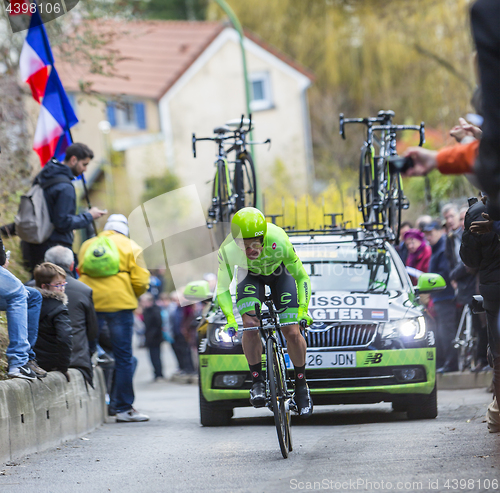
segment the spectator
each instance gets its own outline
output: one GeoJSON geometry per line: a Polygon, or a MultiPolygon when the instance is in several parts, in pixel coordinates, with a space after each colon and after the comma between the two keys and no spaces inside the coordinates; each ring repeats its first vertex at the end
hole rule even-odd
{"type": "Polygon", "coordinates": [[[79,252],[81,281],[92,288],[100,331],[106,324],[109,330],[115,363],[115,375],[109,410],[110,415],[116,414],[117,421],[135,422],[149,420],[148,416],[140,413],[133,408],[134,397],[133,380],[134,359],[132,353],[132,338],[134,319],[133,311],[138,307],[137,298],[148,290],[149,284],[149,272],[143,264],[140,247],[134,242],[128,238],[129,232],[127,218],[121,214],[111,214],[102,232],[95,238],[90,239],[83,243],[79,252]],[[85,254],[100,237],[109,240],[117,251],[119,265],[116,274],[100,277],[92,277],[85,272],[85,254]]]}
{"type": "Polygon", "coordinates": [[[169,307],[172,302],[168,293],[162,292],[159,296],[157,303],[161,308],[162,322],[162,331],[163,339],[171,345],[174,341],[172,330],[172,326],[169,307]]]}
{"type": "Polygon", "coordinates": [[[479,69],[482,101],[482,113],[484,117],[483,129],[484,131],[479,148],[479,160],[475,168],[475,172],[481,184],[481,189],[488,193],[491,200],[488,206],[492,219],[500,220],[500,95],[498,89],[498,81],[500,77],[500,33],[498,29],[500,22],[500,5],[498,1],[492,0],[478,0],[471,8],[471,23],[473,36],[477,51],[477,57],[479,69]]]}
{"type": "Polygon", "coordinates": [[[423,228],[428,224],[432,222],[432,217],[428,215],[423,215],[419,217],[418,217],[416,222],[417,228],[421,231],[423,231],[423,228]]]}
{"type": "Polygon", "coordinates": [[[408,252],[406,264],[408,272],[414,286],[418,283],[418,277],[423,273],[427,273],[429,270],[429,265],[432,253],[431,247],[426,242],[423,233],[417,229],[410,229],[404,234],[404,239],[408,252]]]}
{"type": "Polygon", "coordinates": [[[98,335],[98,326],[96,313],[94,308],[92,290],[85,284],[75,279],[72,273],[74,269],[74,258],[73,251],[68,248],[61,246],[56,246],[49,249],[45,254],[45,261],[50,262],[60,267],[65,271],[67,284],[65,290],[68,300],[68,310],[72,329],[73,345],[69,367],[79,369],[87,382],[93,385],[93,376],[90,347],[95,348],[95,341],[98,335]]]}
{"type": "Polygon", "coordinates": [[[60,163],[53,157],[34,180],[42,186],[53,180],[58,181],[44,189],[44,194],[47,204],[51,221],[55,228],[48,240],[41,244],[33,244],[22,241],[21,246],[27,268],[32,272],[36,265],[43,262],[45,252],[54,245],[61,245],[71,249],[74,237],[73,230],[84,228],[106,212],[94,207],[82,214],[76,215],[76,193],[72,182],[73,178],[82,175],[93,156],[93,152],[84,144],[74,143],[67,148],[64,162],[60,163]]]}
{"type": "Polygon", "coordinates": [[[447,233],[445,252],[450,265],[450,269],[454,269],[460,258],[459,253],[462,235],[463,231],[460,224],[460,218],[458,209],[455,205],[450,203],[443,206],[441,213],[445,221],[447,233]]]}
{"type": "Polygon", "coordinates": [[[498,327],[500,304],[500,245],[498,233],[493,232],[478,234],[471,231],[471,224],[479,219],[486,209],[486,205],[481,202],[477,202],[469,208],[465,218],[465,227],[460,251],[460,255],[465,265],[474,269],[478,269],[479,277],[479,291],[483,297],[487,320],[488,340],[493,362],[494,373],[493,378],[495,393],[498,400],[500,393],[500,331],[498,327]]]}
{"type": "Polygon", "coordinates": [[[408,255],[408,251],[404,239],[404,234],[412,228],[411,222],[406,221],[401,224],[399,238],[399,243],[396,248],[396,250],[404,264],[406,264],[406,260],[408,255]]]}
{"type": "Polygon", "coordinates": [[[69,383],[70,379],[67,372],[70,364],[72,345],[72,330],[67,307],[67,298],[65,294],[66,274],[62,268],[49,262],[44,262],[36,267],[34,271],[35,281],[43,299],[40,317],[38,337],[34,349],[40,366],[47,371],[59,371],[64,374],[69,383]]]}
{"type": "Polygon", "coordinates": [[[5,268],[7,260],[2,241],[0,237],[0,311],[7,311],[7,323],[9,343],[6,353],[9,368],[8,373],[9,378],[22,378],[30,380],[44,377],[47,373],[36,363],[36,357],[33,347],[37,339],[40,311],[42,303],[42,296],[36,289],[25,288],[21,282],[5,268]]]}
{"type": "Polygon", "coordinates": [[[425,236],[432,249],[432,253],[429,266],[429,272],[440,274],[445,280],[447,285],[446,289],[431,294],[434,310],[436,314],[437,332],[437,363],[442,365],[436,371],[442,373],[458,370],[457,352],[453,346],[452,342],[456,334],[455,312],[456,312],[454,291],[450,284],[450,272],[449,263],[445,253],[445,247],[446,237],[442,227],[439,221],[434,221],[424,227],[425,236]]]}
{"type": "Polygon", "coordinates": [[[462,232],[464,230],[464,226],[465,216],[468,209],[467,207],[462,207],[459,212],[459,221],[460,227],[462,228],[462,232]]]}
{"type": "Polygon", "coordinates": [[[190,347],[187,341],[183,330],[184,318],[184,308],[180,306],[179,296],[177,292],[173,292],[171,295],[172,302],[169,306],[171,324],[174,341],[172,344],[172,348],[178,362],[178,373],[182,375],[186,374],[189,375],[194,373],[194,369],[190,347]]]}
{"type": "Polygon", "coordinates": [[[161,355],[161,344],[163,341],[163,325],[161,309],[155,302],[154,296],[149,292],[142,295],[140,299],[140,304],[142,308],[143,318],[145,326],[145,346],[149,349],[150,357],[154,372],[154,380],[157,381],[163,378],[163,373],[161,355]]]}

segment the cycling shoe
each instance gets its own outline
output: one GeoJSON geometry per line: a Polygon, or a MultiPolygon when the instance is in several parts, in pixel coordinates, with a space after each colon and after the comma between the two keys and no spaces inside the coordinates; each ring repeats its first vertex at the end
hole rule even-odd
{"type": "Polygon", "coordinates": [[[300,417],[305,419],[311,417],[313,410],[313,403],[308,385],[298,387],[294,395],[294,400],[295,404],[298,409],[298,413],[300,417]]]}
{"type": "Polygon", "coordinates": [[[266,402],[266,387],[264,381],[258,381],[253,383],[252,387],[250,391],[250,402],[253,406],[257,408],[265,406],[266,402]]]}

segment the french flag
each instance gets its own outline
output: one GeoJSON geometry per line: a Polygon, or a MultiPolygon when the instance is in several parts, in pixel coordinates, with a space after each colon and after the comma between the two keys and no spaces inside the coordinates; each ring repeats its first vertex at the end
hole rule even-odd
{"type": "Polygon", "coordinates": [[[47,81],[34,138],[33,150],[38,154],[43,167],[53,156],[60,161],[64,159],[66,149],[72,142],[70,128],[78,122],[77,118],[62,85],[56,69],[53,66],[47,81]]]}
{"type": "Polygon", "coordinates": [[[30,85],[34,99],[39,103],[44,94],[49,75],[49,66],[53,65],[54,61],[47,35],[37,8],[31,17],[30,26],[20,56],[20,71],[22,79],[30,85]]]}
{"type": "Polygon", "coordinates": [[[33,150],[39,155],[42,167],[53,157],[61,161],[64,157],[66,148],[72,143],[70,128],[78,122],[77,118],[66,94],[54,65],[54,61],[48,37],[37,7],[32,15],[29,29],[22,50],[20,60],[20,70],[23,80],[30,84],[34,99],[41,103],[39,116],[34,138],[33,150]]]}

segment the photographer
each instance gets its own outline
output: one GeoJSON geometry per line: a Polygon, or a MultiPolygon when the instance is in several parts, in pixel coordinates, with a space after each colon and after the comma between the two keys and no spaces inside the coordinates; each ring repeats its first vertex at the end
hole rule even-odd
{"type": "Polygon", "coordinates": [[[478,269],[480,293],[483,297],[487,319],[489,346],[493,359],[495,395],[500,396],[500,331],[498,325],[498,316],[500,308],[500,243],[498,234],[492,231],[484,234],[475,233],[472,224],[479,221],[487,206],[482,202],[477,202],[468,209],[465,218],[465,226],[460,249],[460,256],[466,266],[474,269],[478,269]]]}

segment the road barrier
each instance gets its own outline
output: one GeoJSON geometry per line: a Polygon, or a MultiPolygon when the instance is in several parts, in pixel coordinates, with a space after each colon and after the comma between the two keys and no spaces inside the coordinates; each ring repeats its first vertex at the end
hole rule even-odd
{"type": "Polygon", "coordinates": [[[104,375],[99,367],[94,370],[94,388],[87,385],[81,373],[75,369],[69,370],[70,382],[59,372],[51,372],[42,380],[29,381],[21,379],[14,379],[0,382],[0,463],[19,458],[34,452],[39,452],[58,445],[65,441],[79,437],[93,430],[105,421],[106,412],[104,375]]]}

